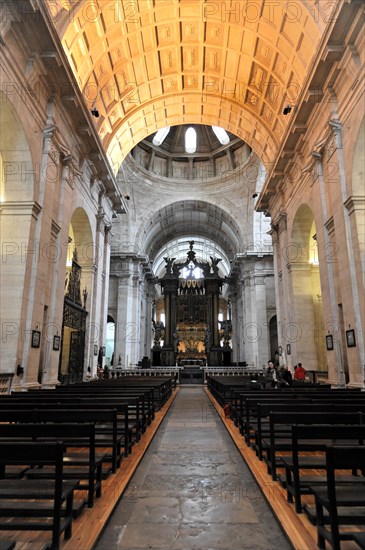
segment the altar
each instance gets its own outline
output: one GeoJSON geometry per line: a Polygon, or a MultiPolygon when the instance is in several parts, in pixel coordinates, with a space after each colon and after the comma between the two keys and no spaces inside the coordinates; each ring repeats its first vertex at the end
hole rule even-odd
{"type": "Polygon", "coordinates": [[[204,384],[204,370],[203,365],[195,364],[184,365],[184,366],[180,371],[180,385],[185,384],[204,384]]]}
{"type": "Polygon", "coordinates": [[[205,365],[205,361],[202,359],[191,358],[185,359],[183,358],[178,360],[178,366],[191,367],[202,367],[205,365]]]}

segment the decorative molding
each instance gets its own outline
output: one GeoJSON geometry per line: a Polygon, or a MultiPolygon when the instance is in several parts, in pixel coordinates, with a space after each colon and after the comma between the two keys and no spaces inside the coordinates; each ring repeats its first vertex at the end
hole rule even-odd
{"type": "Polygon", "coordinates": [[[364,196],[350,196],[344,203],[344,205],[350,214],[352,214],[356,211],[362,210],[361,211],[365,210],[365,200],[364,196]]]}
{"type": "Polygon", "coordinates": [[[330,235],[334,235],[335,229],[334,223],[334,219],[332,215],[324,224],[324,225],[327,230],[329,234],[330,235]]]}
{"type": "Polygon", "coordinates": [[[61,229],[61,227],[56,221],[52,220],[51,223],[51,233],[54,238],[56,238],[61,229]]]}
{"type": "Polygon", "coordinates": [[[294,272],[300,271],[307,272],[311,270],[312,266],[312,264],[308,262],[293,262],[285,264],[289,273],[294,272]]]}
{"type": "Polygon", "coordinates": [[[39,213],[43,210],[41,206],[38,202],[28,201],[21,202],[17,201],[5,201],[0,203],[0,212],[2,216],[9,215],[13,216],[16,215],[25,216],[31,214],[37,221],[39,213]]]}

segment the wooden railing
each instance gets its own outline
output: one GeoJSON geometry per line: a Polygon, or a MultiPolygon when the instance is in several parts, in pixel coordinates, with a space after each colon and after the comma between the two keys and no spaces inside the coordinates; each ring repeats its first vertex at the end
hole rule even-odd
{"type": "Polygon", "coordinates": [[[0,373],[0,394],[9,394],[14,373],[0,373]]]}

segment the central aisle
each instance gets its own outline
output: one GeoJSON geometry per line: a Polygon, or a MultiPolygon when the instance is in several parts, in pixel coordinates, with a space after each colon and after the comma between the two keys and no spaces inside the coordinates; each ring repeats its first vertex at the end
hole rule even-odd
{"type": "Polygon", "coordinates": [[[201,387],[182,387],[111,518],[95,550],[117,549],[200,550],[239,550],[243,549],[256,550],[290,550],[289,545],[248,469],[204,391],[201,387]]]}

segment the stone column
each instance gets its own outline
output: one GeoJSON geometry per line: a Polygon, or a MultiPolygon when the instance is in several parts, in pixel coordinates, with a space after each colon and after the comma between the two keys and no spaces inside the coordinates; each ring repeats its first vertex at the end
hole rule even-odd
{"type": "Polygon", "coordinates": [[[345,382],[343,368],[343,361],[340,340],[336,293],[334,270],[334,266],[332,261],[327,261],[328,253],[331,249],[334,237],[333,228],[333,223],[329,223],[327,199],[322,160],[322,155],[314,150],[312,154],[315,163],[314,167],[313,178],[319,180],[321,206],[323,225],[319,224],[316,228],[318,244],[323,243],[323,246],[318,246],[320,275],[324,308],[323,313],[325,317],[325,334],[328,333],[332,335],[334,344],[334,350],[326,351],[326,355],[328,370],[328,378],[330,382],[339,386],[343,386],[345,382]]]}
{"type": "Polygon", "coordinates": [[[244,276],[245,310],[244,328],[245,354],[245,359],[249,366],[260,369],[267,365],[269,349],[268,343],[266,298],[265,275],[257,275],[255,271],[244,276]]]}
{"type": "Polygon", "coordinates": [[[162,364],[170,366],[171,365],[175,365],[175,356],[173,344],[173,335],[176,329],[176,300],[178,284],[178,279],[175,278],[167,279],[163,279],[164,302],[165,310],[165,330],[164,343],[161,354],[161,358],[162,364]]]}
{"type": "MultiPolygon", "coordinates": [[[[44,308],[47,302],[49,289],[44,287],[44,280],[48,280],[49,274],[49,259],[44,251],[49,244],[49,237],[51,233],[51,218],[43,215],[43,208],[48,202],[53,200],[52,193],[53,186],[47,180],[49,173],[58,173],[60,161],[60,154],[54,142],[55,136],[55,127],[45,126],[42,156],[37,200],[39,208],[36,222],[33,218],[26,242],[27,271],[27,278],[28,292],[26,301],[24,305],[24,337],[22,351],[17,355],[21,357],[19,362],[24,368],[24,374],[17,389],[27,389],[31,387],[39,387],[38,374],[41,358],[40,353],[44,351],[44,330],[48,327],[43,327],[44,315],[44,308]],[[39,330],[42,334],[41,347],[36,349],[31,346],[32,334],[33,329],[39,330]]],[[[55,97],[49,101],[49,121],[53,121],[51,114],[54,108],[55,97]]]]}
{"type": "Polygon", "coordinates": [[[148,282],[148,287],[145,297],[145,309],[146,313],[145,317],[145,321],[144,338],[141,337],[141,341],[143,348],[143,356],[149,357],[151,359],[152,336],[152,322],[153,314],[152,307],[154,296],[154,290],[148,282]]]}
{"type": "Polygon", "coordinates": [[[278,240],[277,241],[277,247],[278,251],[276,257],[280,266],[279,277],[279,295],[281,299],[279,308],[280,312],[280,319],[278,315],[278,329],[279,351],[280,353],[280,345],[282,351],[279,359],[280,365],[289,364],[290,367],[302,359],[297,357],[297,351],[296,347],[298,330],[300,332],[300,324],[295,322],[293,303],[294,303],[293,289],[290,274],[290,248],[288,240],[287,225],[287,217],[285,212],[281,211],[277,219],[274,223],[277,229],[278,240]],[[286,356],[286,346],[288,343],[291,347],[291,356],[286,356]]]}
{"type": "MultiPolygon", "coordinates": [[[[341,287],[347,291],[343,298],[344,316],[346,328],[353,328],[352,322],[356,328],[356,347],[350,348],[347,351],[349,362],[349,367],[350,381],[352,385],[361,386],[365,387],[365,361],[364,338],[364,329],[361,308],[359,285],[363,283],[358,281],[355,256],[353,244],[353,237],[352,228],[350,220],[349,211],[347,207],[349,196],[349,188],[346,178],[345,162],[342,144],[342,123],[338,120],[330,120],[329,125],[332,131],[333,139],[327,151],[328,160],[331,156],[337,158],[339,182],[339,197],[341,201],[341,208],[338,201],[333,203],[333,207],[335,228],[340,228],[343,239],[339,242],[341,258],[341,269],[339,273],[341,280],[341,287]]],[[[334,202],[336,197],[333,197],[334,202]]]]}
{"type": "Polygon", "coordinates": [[[206,278],[205,283],[205,289],[208,299],[208,327],[211,332],[211,345],[209,353],[209,365],[219,365],[221,362],[221,350],[219,336],[218,316],[219,312],[219,303],[220,281],[216,279],[212,279],[206,278]]]}
{"type": "Polygon", "coordinates": [[[54,266],[52,275],[47,333],[48,347],[44,354],[42,388],[53,388],[59,384],[58,375],[59,363],[61,350],[53,350],[53,336],[61,336],[63,317],[64,285],[66,270],[67,250],[69,230],[68,223],[64,221],[68,217],[65,210],[66,206],[71,203],[74,184],[74,176],[71,155],[62,159],[62,170],[59,189],[59,205],[57,221],[52,223],[52,233],[54,240],[54,244],[59,254],[54,266]]]}
{"type": "Polygon", "coordinates": [[[119,364],[119,355],[121,359],[121,366],[128,368],[130,363],[135,364],[139,362],[140,344],[140,283],[139,262],[137,259],[127,258],[122,261],[122,269],[114,274],[118,277],[117,305],[115,355],[117,359],[117,364],[119,364]]]}
{"type": "Polygon", "coordinates": [[[240,350],[239,329],[238,310],[239,306],[238,301],[238,294],[235,290],[230,296],[232,312],[232,333],[231,337],[232,341],[232,360],[233,364],[237,363],[240,359],[239,360],[240,350]]]}

